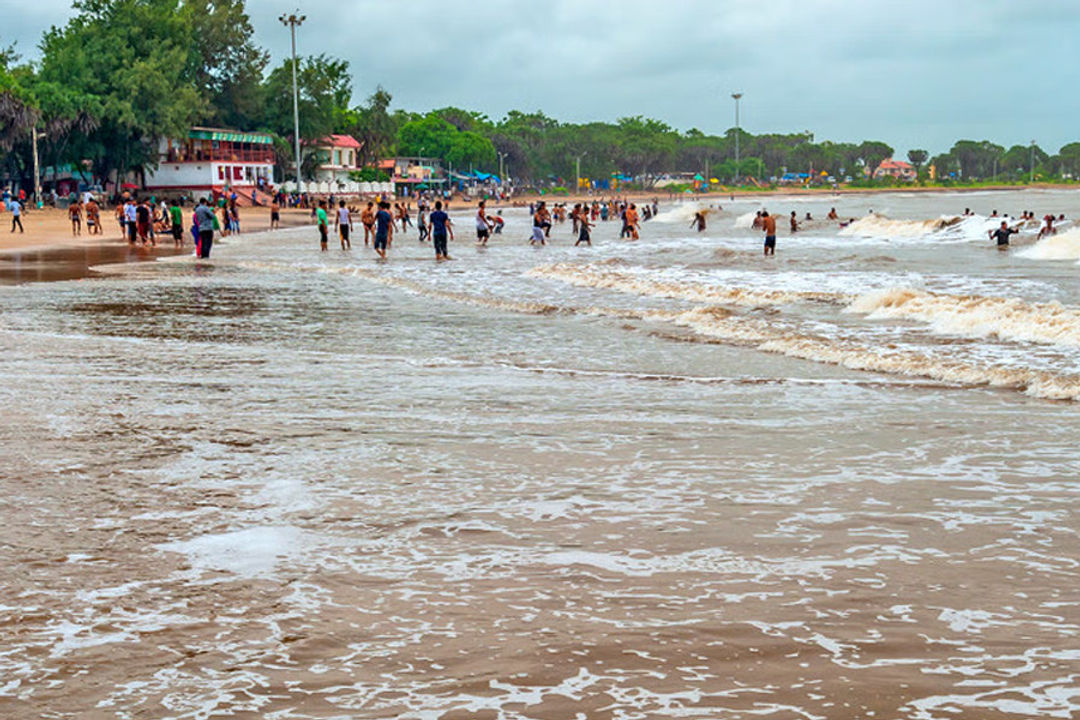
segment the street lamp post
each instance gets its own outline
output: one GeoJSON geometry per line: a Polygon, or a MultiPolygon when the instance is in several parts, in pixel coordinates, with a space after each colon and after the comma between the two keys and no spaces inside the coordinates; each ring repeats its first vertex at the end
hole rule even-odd
{"type": "Polygon", "coordinates": [[[735,138],[736,142],[735,147],[735,181],[737,182],[739,175],[740,151],[740,132],[739,109],[739,102],[744,93],[733,93],[732,97],[735,101],[735,116],[736,134],[735,138]]]}
{"type": "Polygon", "coordinates": [[[503,170],[504,166],[503,162],[508,153],[504,152],[498,152],[499,162],[499,172],[500,184],[505,180],[503,170]]]}
{"type": "Polygon", "coordinates": [[[297,192],[302,194],[301,165],[301,151],[299,129],[298,94],[296,43],[296,28],[306,20],[306,16],[300,15],[298,11],[290,15],[283,14],[279,19],[282,23],[290,28],[292,53],[292,69],[294,112],[294,136],[296,167],[297,192]]]}
{"type": "Polygon", "coordinates": [[[587,155],[587,152],[583,152],[575,157],[576,171],[576,181],[575,194],[579,191],[581,186],[580,183],[581,178],[580,169],[580,163],[581,159],[587,155]]]}
{"type": "Polygon", "coordinates": [[[1032,139],[1031,143],[1031,147],[1030,162],[1029,168],[1030,176],[1029,184],[1033,184],[1034,180],[1034,169],[1035,153],[1036,141],[1032,139]]]}
{"type": "Polygon", "coordinates": [[[32,150],[34,170],[34,182],[33,189],[34,193],[33,202],[34,207],[37,208],[41,206],[41,188],[39,162],[38,143],[38,138],[45,138],[45,133],[40,133],[37,129],[36,122],[32,128],[32,150]]]}

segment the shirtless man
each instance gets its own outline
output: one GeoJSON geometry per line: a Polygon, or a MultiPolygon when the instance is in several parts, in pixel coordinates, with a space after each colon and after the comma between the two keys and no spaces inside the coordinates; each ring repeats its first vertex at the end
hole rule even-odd
{"type": "Polygon", "coordinates": [[[68,209],[69,215],[72,225],[72,235],[81,235],[81,229],[83,214],[83,210],[81,202],[77,200],[70,204],[68,209]]]}
{"type": "Polygon", "coordinates": [[[270,207],[271,214],[270,223],[270,229],[280,229],[280,206],[275,198],[270,207]]]}
{"type": "Polygon", "coordinates": [[[776,237],[776,220],[774,216],[770,216],[767,211],[762,211],[761,219],[762,217],[761,226],[765,234],[764,243],[764,256],[775,255],[776,237]]]}
{"type": "Polygon", "coordinates": [[[590,228],[594,225],[590,221],[587,212],[581,211],[578,218],[579,234],[574,246],[576,247],[584,242],[591,247],[591,239],[590,228]]]}
{"type": "Polygon", "coordinates": [[[360,215],[361,221],[364,227],[364,240],[365,246],[369,246],[369,240],[374,238],[375,233],[376,213],[373,202],[369,201],[365,209],[360,215]]]}
{"type": "Polygon", "coordinates": [[[798,231],[798,223],[795,211],[792,211],[790,218],[790,232],[794,233],[798,231]]]}
{"type": "Polygon", "coordinates": [[[827,219],[832,220],[838,220],[838,215],[835,208],[833,206],[827,216],[827,219]]]}

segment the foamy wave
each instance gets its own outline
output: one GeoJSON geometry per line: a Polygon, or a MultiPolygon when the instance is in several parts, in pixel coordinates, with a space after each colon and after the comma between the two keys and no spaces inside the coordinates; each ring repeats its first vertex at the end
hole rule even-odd
{"type": "Polygon", "coordinates": [[[703,336],[751,346],[758,350],[821,363],[837,365],[856,370],[927,378],[956,385],[1001,387],[1020,390],[1034,397],[1061,400],[1077,400],[1080,396],[1080,377],[1018,367],[1010,368],[985,366],[912,352],[884,351],[841,341],[773,329],[764,322],[735,317],[722,308],[705,307],[676,314],[657,315],[657,319],[666,319],[695,331],[703,336]]]}
{"type": "Polygon", "coordinates": [[[734,222],[734,228],[747,229],[752,227],[754,219],[758,211],[752,211],[743,214],[737,217],[734,222]]]}
{"type": "Polygon", "coordinates": [[[687,226],[693,220],[696,213],[700,211],[711,212],[716,210],[711,203],[704,201],[697,201],[695,202],[685,202],[677,204],[671,208],[660,213],[654,217],[654,222],[669,223],[681,223],[687,226]]]}
{"type": "Polygon", "coordinates": [[[923,220],[894,220],[881,215],[872,214],[857,220],[839,231],[839,235],[851,237],[862,237],[888,239],[899,238],[916,238],[926,236],[964,221],[964,217],[945,217],[923,220]]]}
{"type": "Polygon", "coordinates": [[[1055,303],[1031,304],[1015,298],[944,295],[910,289],[895,288],[865,294],[854,300],[845,311],[866,315],[872,319],[912,319],[927,322],[935,333],[971,337],[997,337],[1005,340],[1074,346],[1080,346],[1080,309],[1055,303]]]}
{"type": "Polygon", "coordinates": [[[531,277],[554,279],[577,286],[614,290],[646,296],[714,303],[723,303],[754,307],[779,305],[803,302],[814,302],[834,304],[845,304],[851,301],[851,296],[828,292],[786,291],[758,289],[661,280],[645,277],[640,273],[597,266],[564,263],[536,267],[528,273],[531,277]]]}
{"type": "Polygon", "coordinates": [[[1032,259],[1057,260],[1080,260],[1080,228],[1075,227],[1058,234],[1047,237],[1030,247],[1016,253],[1017,256],[1032,259]]]}

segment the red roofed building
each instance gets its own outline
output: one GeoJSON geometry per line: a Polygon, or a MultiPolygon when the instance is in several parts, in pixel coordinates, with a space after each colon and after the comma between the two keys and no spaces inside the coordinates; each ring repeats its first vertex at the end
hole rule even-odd
{"type": "Polygon", "coordinates": [[[894,160],[890,158],[882,162],[874,172],[873,177],[876,179],[887,177],[895,178],[907,181],[914,181],[917,176],[915,168],[907,162],[894,160]]]}
{"type": "Polygon", "coordinates": [[[350,182],[349,172],[359,170],[361,143],[351,136],[343,135],[331,135],[314,144],[318,159],[318,166],[315,173],[315,182],[338,183],[350,182]]]}

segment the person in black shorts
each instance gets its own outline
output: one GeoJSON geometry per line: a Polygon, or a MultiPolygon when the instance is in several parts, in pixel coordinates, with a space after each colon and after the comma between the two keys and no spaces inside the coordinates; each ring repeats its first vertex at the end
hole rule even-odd
{"type": "Polygon", "coordinates": [[[990,239],[996,239],[998,250],[1007,250],[1009,246],[1009,239],[1011,235],[1019,232],[1018,228],[1009,228],[1006,221],[1002,221],[1000,227],[993,231],[989,231],[990,239]]]}
{"type": "Polygon", "coordinates": [[[389,245],[392,241],[392,236],[394,228],[393,217],[389,211],[390,205],[387,201],[379,202],[379,210],[375,216],[375,236],[373,246],[376,252],[384,259],[386,258],[386,251],[389,245]]]}
{"type": "Polygon", "coordinates": [[[436,201],[435,206],[435,211],[431,213],[429,217],[432,231],[432,237],[436,255],[436,261],[442,261],[451,259],[448,254],[447,244],[448,234],[451,239],[453,238],[453,231],[449,221],[449,217],[447,213],[442,210],[442,201],[436,201]]]}
{"type": "Polygon", "coordinates": [[[575,247],[583,243],[587,244],[591,247],[591,238],[590,229],[592,225],[589,220],[588,213],[587,211],[582,211],[578,213],[579,235],[577,240],[575,243],[575,247]]]}
{"type": "Polygon", "coordinates": [[[775,255],[776,239],[776,220],[775,216],[770,216],[767,211],[763,211],[761,225],[765,235],[764,244],[764,256],[775,255]]]}

